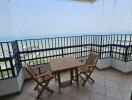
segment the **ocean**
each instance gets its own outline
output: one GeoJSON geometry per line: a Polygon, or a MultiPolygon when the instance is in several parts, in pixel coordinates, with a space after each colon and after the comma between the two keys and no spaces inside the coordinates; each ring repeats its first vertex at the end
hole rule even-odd
{"type": "Polygon", "coordinates": [[[124,34],[122,35],[127,34],[132,34],[132,32],[126,32],[128,31],[124,32],[96,32],[92,33],[94,32],[80,33],[82,32],[78,33],[51,33],[37,34],[30,34],[28,33],[26,34],[27,33],[23,34],[24,33],[17,34],[19,33],[15,34],[15,33],[11,35],[12,34],[2,34],[0,37],[0,42],[6,42],[16,40],[31,39],[47,38],[58,37],[63,37],[74,36],[89,35],[103,35],[118,34],[124,34]]]}
{"type": "Polygon", "coordinates": [[[30,39],[36,39],[43,38],[47,38],[60,37],[74,36],[86,35],[82,33],[71,33],[65,34],[67,33],[63,34],[65,33],[62,34],[58,33],[60,34],[55,33],[53,34],[49,33],[47,34],[35,34],[37,35],[33,34],[15,34],[17,35],[13,34],[12,36],[10,35],[2,35],[0,38],[0,42],[6,42],[16,40],[30,39]]]}

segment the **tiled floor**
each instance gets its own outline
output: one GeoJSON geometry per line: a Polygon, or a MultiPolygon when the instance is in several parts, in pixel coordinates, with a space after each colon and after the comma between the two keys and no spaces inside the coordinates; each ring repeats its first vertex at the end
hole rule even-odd
{"type": "MultiPolygon", "coordinates": [[[[109,69],[101,71],[96,69],[95,70],[92,76],[95,80],[95,82],[96,83],[92,84],[88,82],[87,82],[85,86],[81,86],[82,81],[80,79],[80,85],[78,88],[74,82],[72,86],[64,87],[66,88],[61,88],[61,94],[59,94],[58,89],[57,83],[55,83],[54,79],[50,82],[50,86],[49,87],[54,90],[54,91],[53,95],[46,91],[44,91],[39,100],[130,100],[130,96],[132,88],[132,74],[124,74],[119,72],[112,69],[109,69]]],[[[34,85],[34,81],[30,80],[25,83],[21,93],[17,95],[11,96],[6,98],[2,98],[2,100],[35,100],[35,98],[37,94],[33,89],[35,84],[34,85]]],[[[62,80],[65,80],[69,78],[69,74],[68,73],[64,73],[62,76],[62,80]]]]}

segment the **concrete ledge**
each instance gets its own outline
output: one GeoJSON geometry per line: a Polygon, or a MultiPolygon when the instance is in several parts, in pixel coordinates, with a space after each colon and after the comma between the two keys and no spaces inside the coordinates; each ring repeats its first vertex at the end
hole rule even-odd
{"type": "Polygon", "coordinates": [[[96,66],[97,66],[98,69],[104,69],[112,67],[111,66],[111,58],[107,58],[105,59],[99,59],[96,66]]]}
{"type": "Polygon", "coordinates": [[[0,81],[0,96],[9,95],[7,94],[17,93],[21,91],[24,81],[23,72],[21,69],[20,72],[18,76],[18,77],[11,78],[3,80],[0,81]]]}
{"type": "Polygon", "coordinates": [[[113,68],[118,70],[124,73],[128,73],[132,71],[132,61],[128,62],[121,61],[116,59],[112,59],[112,66],[113,68]]]}
{"type": "Polygon", "coordinates": [[[113,68],[120,71],[125,73],[126,71],[125,72],[126,62],[121,61],[116,59],[112,59],[112,63],[111,64],[113,68]]]}
{"type": "Polygon", "coordinates": [[[116,59],[107,58],[103,59],[99,59],[96,66],[97,66],[97,68],[101,70],[106,69],[111,67],[115,69],[124,73],[127,73],[132,72],[132,61],[128,62],[126,62],[116,59]]]}

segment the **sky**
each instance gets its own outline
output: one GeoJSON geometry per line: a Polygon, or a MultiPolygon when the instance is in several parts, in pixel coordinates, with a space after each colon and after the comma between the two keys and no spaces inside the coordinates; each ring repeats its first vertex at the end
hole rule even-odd
{"type": "Polygon", "coordinates": [[[10,13],[11,22],[10,24],[12,28],[12,34],[10,35],[19,36],[29,36],[44,35],[71,35],[79,33],[82,34],[87,34],[91,33],[99,34],[111,32],[122,32],[131,31],[132,29],[132,0],[116,0],[116,4],[115,5],[115,0],[96,0],[98,1],[93,4],[89,3],[67,0],[9,0],[8,4],[10,13]]]}

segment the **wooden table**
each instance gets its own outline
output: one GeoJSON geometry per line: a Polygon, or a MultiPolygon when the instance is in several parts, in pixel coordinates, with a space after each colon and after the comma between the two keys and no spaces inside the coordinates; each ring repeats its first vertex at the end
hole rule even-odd
{"type": "Polygon", "coordinates": [[[76,81],[77,83],[77,87],[79,85],[78,78],[78,67],[83,66],[81,65],[85,65],[78,60],[73,57],[66,57],[64,58],[59,58],[53,59],[49,61],[51,68],[52,72],[57,75],[58,81],[59,91],[60,93],[60,88],[64,86],[65,85],[61,82],[60,73],[61,73],[65,71],[70,71],[70,84],[72,84],[72,80],[76,81]],[[75,76],[74,78],[73,71],[75,71],[75,76]]]}

